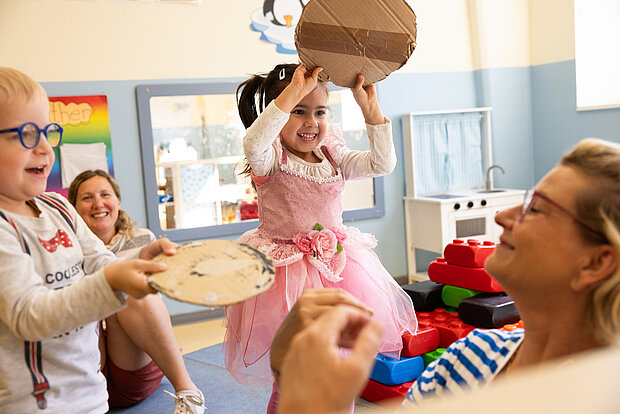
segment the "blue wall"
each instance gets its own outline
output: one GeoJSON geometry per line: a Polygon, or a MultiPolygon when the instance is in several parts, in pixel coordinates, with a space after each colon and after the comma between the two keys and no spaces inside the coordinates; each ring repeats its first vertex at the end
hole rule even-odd
{"type": "Polygon", "coordinates": [[[532,68],[532,78],[534,149],[535,176],[537,181],[556,164],[562,153],[570,149],[582,138],[591,137],[601,138],[620,143],[620,108],[589,111],[576,111],[575,61],[569,61],[537,66],[532,68]]]}
{"type": "MultiPolygon", "coordinates": [[[[375,235],[379,241],[376,251],[383,263],[393,276],[404,276],[407,271],[403,200],[405,184],[401,117],[408,112],[489,106],[493,107],[492,118],[494,162],[503,165],[506,175],[495,174],[497,187],[529,188],[557,162],[561,153],[585,136],[595,136],[620,142],[620,109],[583,112],[575,111],[575,80],[574,61],[532,67],[489,69],[472,72],[417,74],[393,74],[378,85],[379,98],[385,115],[392,120],[395,144],[399,162],[395,171],[384,179],[386,214],[383,218],[356,221],[350,224],[375,235]]],[[[108,97],[115,174],[123,190],[122,207],[142,226],[146,226],[146,211],[143,187],[135,86],[143,84],[185,83],[228,81],[232,79],[189,79],[185,80],[156,80],[44,83],[43,85],[50,96],[62,96],[104,94],[108,97]]],[[[203,308],[166,300],[171,315],[203,308]]]]}

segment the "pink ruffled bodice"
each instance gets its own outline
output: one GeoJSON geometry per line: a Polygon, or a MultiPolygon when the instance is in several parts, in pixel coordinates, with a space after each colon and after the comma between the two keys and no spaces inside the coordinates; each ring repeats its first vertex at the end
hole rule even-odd
{"type": "MultiPolygon", "coordinates": [[[[272,238],[277,239],[291,240],[296,233],[310,231],[318,221],[326,228],[334,228],[342,224],[344,181],[340,169],[334,164],[337,174],[328,178],[319,178],[310,176],[300,177],[298,173],[288,168],[286,153],[282,150],[280,168],[262,184],[258,183],[262,177],[253,177],[257,184],[259,217],[260,224],[258,228],[258,232],[268,235],[272,238]]],[[[323,154],[329,157],[326,147],[321,147],[323,154]]]]}
{"type": "Polygon", "coordinates": [[[249,244],[260,249],[272,258],[276,266],[285,266],[300,260],[306,255],[308,260],[324,277],[333,282],[341,280],[340,275],[346,263],[346,249],[324,255],[298,241],[300,237],[305,238],[311,243],[313,238],[311,233],[317,224],[335,236],[340,246],[346,244],[369,250],[376,246],[376,240],[372,235],[361,233],[357,228],[347,227],[342,224],[344,179],[340,169],[331,156],[326,146],[321,147],[322,154],[329,160],[336,172],[334,176],[327,178],[319,178],[311,176],[302,176],[288,167],[286,154],[279,145],[281,152],[281,163],[274,175],[266,177],[252,177],[257,185],[259,217],[260,224],[257,229],[243,234],[238,241],[249,244]]]}

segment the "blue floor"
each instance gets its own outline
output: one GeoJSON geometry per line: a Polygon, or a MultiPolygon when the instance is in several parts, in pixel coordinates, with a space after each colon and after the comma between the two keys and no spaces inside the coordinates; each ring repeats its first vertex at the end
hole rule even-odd
{"type": "MultiPolygon", "coordinates": [[[[265,414],[270,394],[272,387],[258,388],[246,387],[235,382],[224,366],[221,344],[195,351],[184,356],[186,367],[193,381],[201,390],[205,396],[205,404],[208,414],[237,414],[241,413],[248,414],[265,414]]],[[[111,410],[110,413],[137,414],[168,413],[172,414],[174,410],[174,399],[163,391],[164,389],[174,393],[174,390],[169,381],[164,377],[160,386],[151,396],[141,403],[133,407],[126,409],[111,410]]]]}

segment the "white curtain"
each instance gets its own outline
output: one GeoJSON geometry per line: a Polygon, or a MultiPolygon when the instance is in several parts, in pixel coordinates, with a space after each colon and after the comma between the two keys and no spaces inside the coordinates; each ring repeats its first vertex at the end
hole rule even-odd
{"type": "Polygon", "coordinates": [[[423,115],[414,117],[412,134],[414,143],[415,171],[416,186],[418,195],[483,186],[484,183],[481,146],[481,113],[470,113],[435,115],[423,115]]]}

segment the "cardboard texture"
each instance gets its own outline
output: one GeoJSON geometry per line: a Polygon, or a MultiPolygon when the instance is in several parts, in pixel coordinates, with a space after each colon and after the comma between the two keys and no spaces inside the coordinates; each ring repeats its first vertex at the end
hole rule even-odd
{"type": "Polygon", "coordinates": [[[149,284],[155,289],[176,300],[204,306],[224,306],[246,300],[267,290],[275,281],[275,270],[271,258],[252,246],[232,241],[211,239],[194,241],[178,247],[174,256],[159,255],[152,260],[165,263],[169,268],[165,271],[152,274],[149,279],[149,284]]]}
{"type": "Polygon", "coordinates": [[[358,73],[362,73],[365,78],[364,86],[380,81],[405,64],[416,46],[416,15],[405,0],[312,0],[304,7],[295,32],[295,43],[301,62],[311,69],[321,65],[324,69],[319,76],[322,81],[330,81],[339,86],[353,88],[356,83],[358,73]]]}

